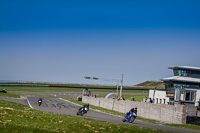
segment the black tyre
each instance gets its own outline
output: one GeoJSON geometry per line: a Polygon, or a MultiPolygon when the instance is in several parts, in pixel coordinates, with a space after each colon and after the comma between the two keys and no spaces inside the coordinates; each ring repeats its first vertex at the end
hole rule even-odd
{"type": "Polygon", "coordinates": [[[82,116],[83,116],[83,113],[79,114],[82,116]]]}
{"type": "Polygon", "coordinates": [[[124,118],[123,117],[122,122],[125,122],[127,120],[124,118]]]}
{"type": "Polygon", "coordinates": [[[82,116],[85,114],[83,110],[80,114],[82,116]]]}
{"type": "Polygon", "coordinates": [[[131,118],[129,122],[132,123],[135,119],[135,117],[131,118]]]}

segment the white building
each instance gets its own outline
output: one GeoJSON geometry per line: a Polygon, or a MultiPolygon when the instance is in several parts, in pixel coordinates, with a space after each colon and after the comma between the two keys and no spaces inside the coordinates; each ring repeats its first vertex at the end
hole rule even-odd
{"type": "Polygon", "coordinates": [[[169,69],[173,69],[174,76],[162,79],[162,80],[165,84],[165,90],[150,90],[149,95],[149,97],[154,98],[154,103],[157,104],[161,103],[164,104],[183,104],[193,106],[200,106],[199,104],[200,100],[200,67],[182,66],[178,66],[174,67],[170,67],[169,69]]]}
{"type": "Polygon", "coordinates": [[[149,92],[149,98],[151,98],[155,104],[169,104],[169,97],[167,97],[166,90],[158,90],[150,89],[149,92]]]}

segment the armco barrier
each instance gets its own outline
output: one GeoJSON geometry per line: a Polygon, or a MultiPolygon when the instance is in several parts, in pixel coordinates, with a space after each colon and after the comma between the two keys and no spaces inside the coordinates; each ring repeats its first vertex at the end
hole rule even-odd
{"type": "Polygon", "coordinates": [[[98,98],[83,96],[82,98],[82,102],[91,104],[92,105],[97,106],[108,109],[113,110],[124,113],[129,111],[132,107],[137,107],[138,109],[138,116],[145,118],[156,120],[163,122],[169,123],[180,124],[185,124],[188,110],[184,105],[173,105],[155,104],[143,102],[139,102],[126,100],[125,101],[112,99],[98,98]]]}

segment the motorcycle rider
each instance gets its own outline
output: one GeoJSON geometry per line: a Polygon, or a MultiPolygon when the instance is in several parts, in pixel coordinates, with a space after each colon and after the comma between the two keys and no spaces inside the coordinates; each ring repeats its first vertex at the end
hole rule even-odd
{"type": "Polygon", "coordinates": [[[42,99],[41,97],[38,101],[38,102],[39,107],[42,103],[42,99]]]}
{"type": "Polygon", "coordinates": [[[79,111],[83,108],[84,113],[86,110],[86,112],[89,111],[89,103],[88,103],[84,105],[80,108],[79,107],[79,111]],[[87,107],[87,111],[86,109],[87,107]]]}
{"type": "Polygon", "coordinates": [[[89,103],[88,103],[83,106],[83,107],[86,112],[85,108],[86,110],[86,107],[88,112],[89,110],[89,103]]]}
{"type": "Polygon", "coordinates": [[[137,107],[135,107],[134,112],[136,115],[137,117],[137,107]]]}
{"type": "Polygon", "coordinates": [[[133,108],[132,107],[128,113],[127,111],[125,118],[132,113],[135,113],[137,116],[137,107],[133,108]]]}

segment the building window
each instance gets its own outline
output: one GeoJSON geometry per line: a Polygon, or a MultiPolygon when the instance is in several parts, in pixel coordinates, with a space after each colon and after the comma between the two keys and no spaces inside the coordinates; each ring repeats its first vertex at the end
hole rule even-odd
{"type": "Polygon", "coordinates": [[[175,83],[173,84],[174,88],[181,89],[189,88],[193,89],[196,88],[194,89],[199,89],[200,87],[200,85],[196,84],[183,84],[179,83],[175,83]]]}
{"type": "Polygon", "coordinates": [[[165,87],[168,91],[169,90],[173,88],[173,83],[169,82],[165,83],[165,87]]]}
{"type": "Polygon", "coordinates": [[[175,89],[175,100],[178,101],[180,100],[180,90],[179,89],[175,89]]]}
{"type": "Polygon", "coordinates": [[[185,70],[179,70],[176,72],[174,73],[178,75],[176,76],[180,76],[187,77],[191,76],[191,71],[185,70]]]}
{"type": "Polygon", "coordinates": [[[195,102],[195,99],[196,95],[195,97],[196,93],[195,92],[191,92],[191,101],[195,102]]]}
{"type": "Polygon", "coordinates": [[[185,101],[190,101],[190,91],[186,91],[185,94],[185,101]]]}
{"type": "Polygon", "coordinates": [[[185,101],[195,102],[196,92],[194,91],[185,91],[185,101]]]}

